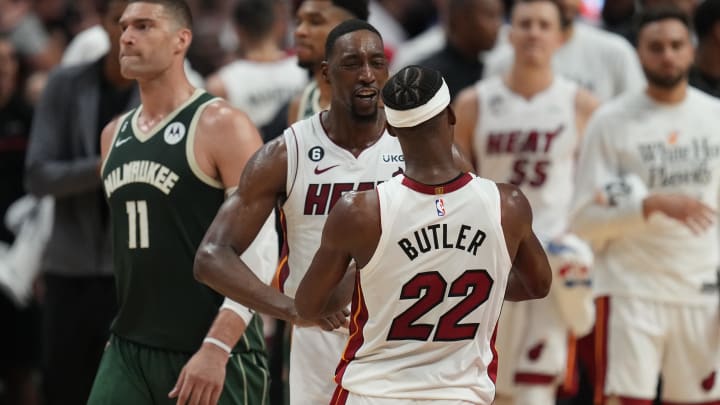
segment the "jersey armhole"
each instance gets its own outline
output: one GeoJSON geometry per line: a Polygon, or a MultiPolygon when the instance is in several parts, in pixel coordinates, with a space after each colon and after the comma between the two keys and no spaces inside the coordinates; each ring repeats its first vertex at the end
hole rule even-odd
{"type": "Polygon", "coordinates": [[[397,206],[402,198],[383,198],[386,183],[382,183],[376,187],[380,220],[381,232],[374,252],[364,267],[357,270],[361,273],[367,275],[374,273],[381,263],[387,246],[387,240],[395,221],[398,215],[393,215],[396,211],[397,206]]]}
{"type": "Polygon", "coordinates": [[[121,131],[126,121],[131,114],[136,110],[134,109],[126,113],[121,116],[116,123],[116,127],[112,136],[108,150],[104,160],[102,161],[100,171],[101,177],[104,172],[106,164],[110,157],[114,148],[115,143],[117,138],[121,131]]]}
{"type": "Polygon", "coordinates": [[[299,142],[293,126],[290,126],[286,131],[285,138],[287,162],[286,191],[285,201],[289,200],[291,194],[294,188],[299,169],[299,142]]]}
{"type": "Polygon", "coordinates": [[[186,159],[191,170],[197,179],[209,186],[213,188],[224,190],[224,185],[219,181],[206,174],[199,166],[196,159],[194,147],[197,126],[200,118],[206,107],[211,103],[221,99],[216,97],[209,100],[199,106],[189,126],[186,142],[186,159]]]}

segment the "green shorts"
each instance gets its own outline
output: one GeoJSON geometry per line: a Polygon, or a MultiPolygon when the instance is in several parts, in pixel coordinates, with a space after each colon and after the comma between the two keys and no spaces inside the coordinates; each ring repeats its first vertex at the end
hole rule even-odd
{"type": "MultiPolygon", "coordinates": [[[[168,398],[168,394],[174,386],[181,371],[190,358],[191,354],[162,350],[138,344],[113,335],[103,355],[87,405],[113,405],[176,404],[177,400],[168,398]]],[[[218,405],[263,405],[269,403],[268,391],[269,387],[269,378],[266,354],[262,352],[250,352],[239,354],[233,354],[227,364],[225,384],[218,405]]]]}

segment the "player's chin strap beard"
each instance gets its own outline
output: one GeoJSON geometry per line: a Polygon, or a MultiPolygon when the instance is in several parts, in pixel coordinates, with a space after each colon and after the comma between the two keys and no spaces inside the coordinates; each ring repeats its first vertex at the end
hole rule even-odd
{"type": "Polygon", "coordinates": [[[451,100],[448,86],[443,79],[442,85],[431,99],[427,103],[411,109],[405,110],[397,110],[385,105],[385,112],[387,123],[393,127],[400,128],[414,127],[434,117],[445,109],[449,105],[451,100]]]}

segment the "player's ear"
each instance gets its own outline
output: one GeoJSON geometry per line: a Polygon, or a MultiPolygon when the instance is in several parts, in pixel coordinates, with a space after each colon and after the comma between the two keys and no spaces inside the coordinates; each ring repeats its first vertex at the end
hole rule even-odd
{"type": "Polygon", "coordinates": [[[324,60],[324,61],[321,62],[321,67],[320,65],[322,75],[326,83],[330,84],[329,76],[328,72],[329,66],[328,62],[324,60]]]}
{"type": "Polygon", "coordinates": [[[190,45],[192,41],[192,31],[186,28],[183,28],[178,31],[177,42],[177,51],[182,52],[186,52],[190,45]]]}
{"type": "Polygon", "coordinates": [[[456,116],[453,109],[451,105],[448,105],[447,107],[448,119],[449,125],[453,126],[454,125],[456,124],[456,116]]]}

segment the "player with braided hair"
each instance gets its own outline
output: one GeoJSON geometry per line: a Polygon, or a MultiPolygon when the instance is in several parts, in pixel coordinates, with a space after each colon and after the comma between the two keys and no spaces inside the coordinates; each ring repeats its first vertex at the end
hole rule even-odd
{"type": "Polygon", "coordinates": [[[347,275],[351,259],[357,263],[349,340],[336,372],[337,389],[332,403],[373,405],[423,403],[444,405],[492,404],[495,393],[494,381],[497,357],[493,345],[495,327],[503,300],[522,300],[544,297],[550,288],[551,274],[546,256],[531,227],[532,215],[527,199],[517,187],[493,182],[459,170],[453,158],[453,128],[455,121],[448,88],[439,72],[414,65],[403,69],[389,80],[382,92],[389,132],[398,138],[405,158],[406,172],[370,191],[345,193],[336,204],[325,223],[320,246],[296,294],[296,305],[300,314],[308,319],[318,319],[339,309],[332,298],[347,275]]]}

